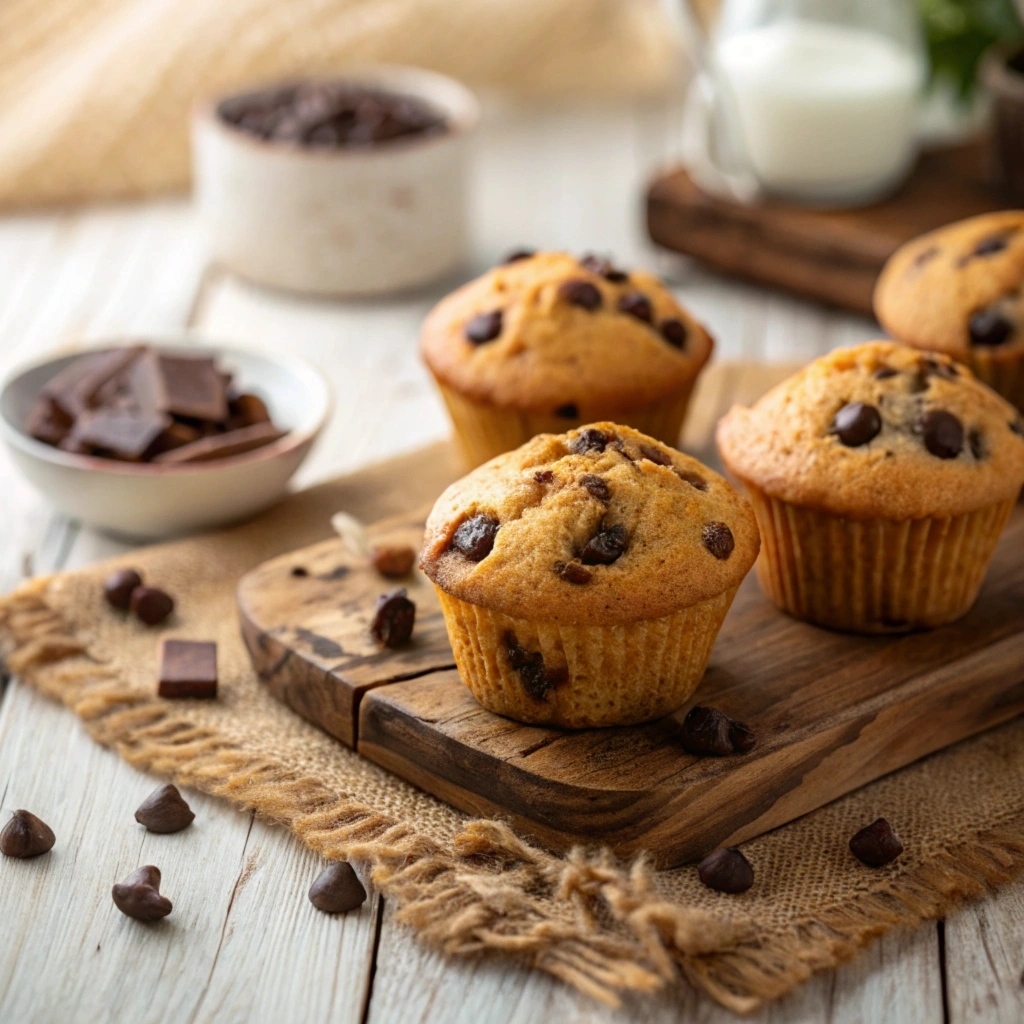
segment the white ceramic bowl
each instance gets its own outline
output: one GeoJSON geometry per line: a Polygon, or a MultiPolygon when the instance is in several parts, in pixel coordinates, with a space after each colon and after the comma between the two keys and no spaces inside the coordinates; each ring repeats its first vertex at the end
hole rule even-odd
{"type": "Polygon", "coordinates": [[[443,134],[394,140],[381,145],[350,149],[310,148],[262,139],[225,123],[217,114],[218,106],[232,96],[221,96],[199,106],[193,116],[192,137],[194,194],[213,257],[236,273],[259,283],[311,294],[342,296],[371,295],[408,289],[440,279],[465,264],[468,252],[467,172],[470,138],[479,118],[479,105],[473,94],[453,78],[410,67],[375,66],[345,73],[344,79],[423,100],[446,115],[450,129],[443,134]]]}
{"type": "Polygon", "coordinates": [[[310,450],[331,409],[330,393],[324,378],[308,364],[292,356],[260,354],[218,345],[182,344],[160,339],[147,343],[184,355],[213,355],[243,389],[257,392],[266,402],[274,422],[289,432],[274,444],[246,453],[196,465],[136,465],[65,452],[29,437],[22,429],[32,404],[46,382],[84,352],[54,358],[17,371],[0,389],[0,431],[16,465],[33,485],[66,515],[108,532],[136,539],[155,539],[221,525],[250,516],[283,497],[288,482],[310,450]]]}

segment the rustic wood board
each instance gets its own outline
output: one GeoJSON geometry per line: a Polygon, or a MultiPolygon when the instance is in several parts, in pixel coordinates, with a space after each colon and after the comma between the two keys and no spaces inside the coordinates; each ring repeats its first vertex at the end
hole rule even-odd
{"type": "Polygon", "coordinates": [[[648,232],[655,243],[701,260],[720,271],[870,315],[873,286],[884,263],[894,250],[913,237],[952,221],[1005,207],[1006,201],[985,183],[983,146],[976,144],[924,152],[911,177],[895,197],[870,207],[851,210],[819,210],[771,201],[749,206],[701,192],[684,169],[675,170],[653,181],[647,193],[648,232]]]}
{"type": "MultiPolygon", "coordinates": [[[[419,573],[407,583],[418,608],[417,638],[407,651],[380,653],[369,638],[367,625],[375,596],[392,585],[334,540],[265,564],[243,580],[239,593],[244,630],[257,670],[274,693],[303,715],[380,765],[472,814],[509,816],[518,827],[558,850],[579,842],[605,842],[622,855],[650,849],[661,866],[691,860],[722,844],[739,842],[785,823],[909,762],[1024,712],[1024,510],[1018,510],[1004,536],[978,603],[968,616],[943,630],[900,637],[858,637],[815,628],[781,614],[763,597],[752,575],[742,585],[698,692],[688,706],[660,722],[628,728],[569,731],[524,725],[487,712],[472,699],[455,670],[435,596],[419,573]],[[679,722],[693,703],[711,704],[752,726],[759,739],[753,751],[739,758],[697,758],[686,753],[679,741],[679,722]],[[291,574],[296,562],[327,573],[298,578],[291,574]]],[[[390,537],[420,538],[422,513],[378,528],[390,537]]]]}

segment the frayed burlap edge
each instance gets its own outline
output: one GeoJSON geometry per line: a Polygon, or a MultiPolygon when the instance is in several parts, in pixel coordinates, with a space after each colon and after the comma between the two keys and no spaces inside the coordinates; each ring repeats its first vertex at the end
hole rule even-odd
{"type": "Polygon", "coordinates": [[[529,845],[498,820],[470,820],[447,848],[363,804],[342,797],[279,762],[251,754],[149,694],[124,686],[46,603],[47,578],[29,582],[0,604],[0,656],[10,672],[74,710],[95,740],[114,749],[131,764],[228,800],[290,829],[303,843],[328,858],[349,858],[370,863],[373,883],[399,907],[398,919],[412,926],[425,942],[454,956],[498,951],[543,970],[606,1003],[617,1006],[621,992],[652,992],[681,975],[721,1004],[739,1013],[750,1013],[766,1001],[780,997],[814,973],[848,961],[864,945],[897,927],[912,927],[1015,877],[1024,867],[1024,815],[1019,814],[924,863],[879,881],[877,889],[781,931],[753,931],[722,923],[706,912],[660,899],[643,857],[625,869],[606,851],[575,850],[563,858],[529,845]],[[572,913],[552,917],[551,898],[561,901],[572,913]]]}

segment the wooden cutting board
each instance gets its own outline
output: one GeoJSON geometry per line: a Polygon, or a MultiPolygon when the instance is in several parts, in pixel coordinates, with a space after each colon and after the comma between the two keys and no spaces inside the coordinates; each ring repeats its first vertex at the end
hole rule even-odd
{"type": "MultiPolygon", "coordinates": [[[[646,726],[576,732],[523,725],[489,713],[476,704],[457,676],[433,587],[418,573],[405,581],[418,612],[413,642],[399,653],[379,649],[367,629],[377,595],[394,586],[334,539],[268,562],[242,579],[238,594],[244,636],[260,677],[276,697],[376,763],[471,814],[507,816],[520,830],[559,850],[577,843],[607,843],[621,856],[648,849],[659,866],[675,865],[774,828],[896,768],[1024,712],[1024,509],[1019,508],[1001,542],[977,605],[960,623],[929,633],[873,638],[831,633],[786,617],[763,597],[752,574],[742,586],[694,699],[674,716],[646,726]],[[685,753],[679,741],[679,722],[693,703],[711,704],[751,726],[758,740],[750,754],[726,758],[698,758],[685,753]]],[[[786,371],[732,366],[705,374],[689,423],[687,448],[713,462],[708,446],[713,424],[734,396],[747,403],[786,371]]],[[[387,478],[361,474],[364,486],[393,498],[397,472],[411,502],[434,497],[417,492],[417,479],[438,480],[435,463],[448,455],[435,447],[386,470],[387,478]]],[[[419,544],[428,504],[371,529],[381,541],[419,544]]]]}
{"type": "Polygon", "coordinates": [[[701,260],[720,271],[871,316],[873,286],[887,258],[903,243],[925,232],[962,218],[1006,207],[1006,202],[985,183],[983,145],[974,144],[925,152],[901,191],[886,201],[862,209],[821,210],[773,201],[747,205],[712,196],[700,190],[684,169],[675,170],[653,181],[646,195],[648,233],[656,244],[701,260]]]}

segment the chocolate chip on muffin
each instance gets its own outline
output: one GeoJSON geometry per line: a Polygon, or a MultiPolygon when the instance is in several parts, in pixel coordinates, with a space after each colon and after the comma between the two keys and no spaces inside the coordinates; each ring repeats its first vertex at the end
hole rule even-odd
{"type": "Polygon", "coordinates": [[[568,303],[592,312],[597,310],[601,307],[603,300],[600,289],[591,282],[581,279],[570,279],[560,285],[558,291],[559,296],[568,303]]]}
{"type": "Polygon", "coordinates": [[[601,477],[595,474],[586,474],[580,478],[580,484],[595,498],[601,501],[606,502],[610,501],[611,495],[610,489],[606,481],[601,477]]]}
{"type": "Polygon", "coordinates": [[[942,459],[954,459],[960,454],[964,443],[964,432],[962,422],[953,414],[941,409],[930,409],[920,419],[920,427],[923,444],[932,455],[942,459]]]}
{"type": "Polygon", "coordinates": [[[854,402],[843,406],[837,413],[833,422],[832,431],[842,444],[848,447],[859,447],[868,443],[876,437],[881,430],[882,422],[878,409],[872,405],[860,402],[854,402]]]}
{"type": "Polygon", "coordinates": [[[628,273],[614,266],[610,259],[592,254],[587,254],[581,258],[580,265],[594,273],[613,283],[622,283],[628,280],[628,273]]]}
{"type": "Polygon", "coordinates": [[[478,514],[464,521],[454,532],[451,546],[471,561],[479,562],[490,554],[500,525],[498,520],[486,515],[478,514]]]}
{"type": "Polygon", "coordinates": [[[581,561],[586,565],[609,565],[613,563],[625,552],[628,545],[628,533],[623,525],[614,525],[599,532],[587,542],[580,556],[581,561]]]}
{"type": "Polygon", "coordinates": [[[662,321],[660,325],[660,332],[665,341],[672,346],[681,350],[685,347],[689,333],[687,327],[680,319],[674,318],[669,318],[662,321]]]}
{"type": "Polygon", "coordinates": [[[569,443],[569,450],[575,454],[585,454],[595,452],[599,453],[604,451],[611,438],[603,431],[596,428],[584,428],[569,443]]]}
{"type": "Polygon", "coordinates": [[[651,323],[653,319],[653,308],[649,299],[640,292],[627,292],[618,301],[617,308],[620,312],[630,315],[646,323],[651,323]]]}
{"type": "Polygon", "coordinates": [[[574,584],[581,585],[589,583],[592,579],[592,575],[590,571],[578,562],[573,561],[568,563],[559,561],[555,563],[555,570],[561,579],[574,584]]]}
{"type": "Polygon", "coordinates": [[[721,522],[708,522],[702,529],[702,542],[709,552],[716,558],[720,560],[727,560],[733,552],[735,544],[734,538],[729,526],[721,522]]]}
{"type": "Polygon", "coordinates": [[[502,639],[509,662],[513,670],[518,674],[523,687],[529,696],[535,700],[544,701],[551,690],[565,683],[568,679],[567,669],[552,669],[545,666],[543,656],[538,652],[530,652],[521,646],[512,631],[506,631],[502,639]]]}
{"type": "Polygon", "coordinates": [[[672,460],[668,454],[659,448],[653,445],[641,444],[639,450],[643,458],[658,465],[665,466],[672,466],[672,460]]]}
{"type": "Polygon", "coordinates": [[[501,334],[503,325],[503,314],[501,310],[496,310],[490,312],[478,314],[468,321],[465,328],[465,334],[468,341],[475,345],[483,344],[494,340],[501,334]]]}

